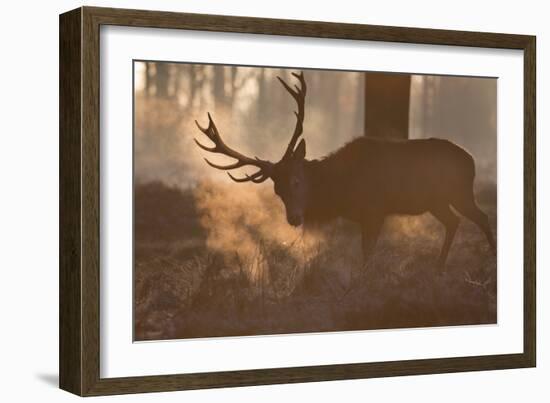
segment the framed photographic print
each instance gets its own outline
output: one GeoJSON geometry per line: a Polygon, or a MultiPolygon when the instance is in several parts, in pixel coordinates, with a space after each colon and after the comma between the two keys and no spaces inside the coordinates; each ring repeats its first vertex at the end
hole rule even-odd
{"type": "Polygon", "coordinates": [[[533,36],[83,7],[60,15],[60,387],[81,396],[531,367],[535,365],[535,40],[533,36]]]}

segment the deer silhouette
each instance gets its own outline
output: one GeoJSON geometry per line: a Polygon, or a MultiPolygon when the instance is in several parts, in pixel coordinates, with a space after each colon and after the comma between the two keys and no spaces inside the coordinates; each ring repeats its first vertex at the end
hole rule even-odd
{"type": "Polygon", "coordinates": [[[444,225],[445,235],[437,263],[440,268],[444,266],[460,220],[455,211],[473,221],[485,235],[492,252],[496,254],[496,246],[487,216],[478,206],[475,200],[473,188],[475,173],[474,159],[466,150],[447,140],[437,138],[396,140],[362,137],[357,138],[325,157],[317,160],[306,160],[306,141],[302,138],[305,110],[306,82],[302,73],[291,73],[300,83],[292,88],[281,78],[276,77],[297,103],[296,124],[293,134],[282,158],[276,163],[243,155],[225,144],[209,112],[208,125],[205,129],[195,121],[198,127],[212,142],[214,146],[207,146],[195,139],[198,146],[208,152],[222,154],[237,160],[230,165],[219,165],[204,159],[213,168],[228,171],[247,166],[259,168],[255,173],[238,178],[227,172],[232,181],[261,183],[270,178],[274,184],[274,190],[284,204],[288,223],[293,226],[315,222],[324,222],[340,217],[356,222],[361,226],[363,258],[366,263],[375,246],[385,218],[391,215],[418,215],[429,212],[444,225]]]}

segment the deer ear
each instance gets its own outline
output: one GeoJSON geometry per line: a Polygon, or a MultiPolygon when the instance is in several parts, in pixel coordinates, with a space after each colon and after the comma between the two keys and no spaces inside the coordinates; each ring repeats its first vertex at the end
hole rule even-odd
{"type": "Polygon", "coordinates": [[[296,159],[301,160],[305,159],[306,151],[306,144],[304,139],[301,139],[293,154],[293,158],[296,159]]]}

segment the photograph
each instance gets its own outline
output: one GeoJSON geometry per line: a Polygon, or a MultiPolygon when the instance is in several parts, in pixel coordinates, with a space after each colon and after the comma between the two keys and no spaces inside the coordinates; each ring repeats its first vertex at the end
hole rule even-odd
{"type": "MultiPolygon", "coordinates": [[[[517,397],[542,385],[537,340],[537,300],[538,222],[537,161],[537,70],[541,30],[514,12],[493,17],[494,7],[480,11],[481,21],[494,24],[484,28],[456,9],[450,17],[436,7],[437,25],[412,12],[408,22],[396,17],[394,6],[385,14],[342,18],[343,6],[324,16],[294,2],[287,13],[257,15],[251,10],[164,8],[160,10],[81,6],[69,8],[59,15],[58,51],[59,81],[39,79],[40,85],[54,85],[59,103],[46,102],[45,119],[18,119],[43,125],[49,118],[60,130],[56,153],[25,143],[25,151],[56,156],[59,239],[54,249],[58,257],[57,286],[45,287],[58,293],[58,309],[49,341],[40,351],[57,354],[47,364],[58,368],[58,388],[80,397],[218,389],[225,395],[249,389],[261,394],[261,385],[291,393],[296,388],[307,391],[308,399],[334,382],[336,399],[366,385],[374,396],[411,400],[415,393],[431,401],[452,390],[457,401],[468,400],[466,390],[484,391],[484,400],[517,397]],[[414,375],[433,375],[429,390],[415,380],[410,391],[390,386],[414,375]],[[474,384],[457,394],[449,384],[463,371],[474,384]]],[[[36,180],[16,181],[36,205],[36,185],[51,187],[36,180]]],[[[22,262],[30,249],[27,230],[22,262]]],[[[44,170],[31,167],[29,179],[44,170]]],[[[49,380],[47,365],[38,377],[49,380]]],[[[34,296],[45,282],[34,282],[34,296]]],[[[21,80],[11,80],[21,95],[21,80]]],[[[11,214],[20,227],[21,215],[11,214]]],[[[34,62],[16,64],[36,68],[34,62]]]]}
{"type": "Polygon", "coordinates": [[[497,78],[416,74],[408,72],[350,71],[280,67],[201,64],[152,60],[133,60],[133,341],[208,338],[497,324],[497,78]]]}

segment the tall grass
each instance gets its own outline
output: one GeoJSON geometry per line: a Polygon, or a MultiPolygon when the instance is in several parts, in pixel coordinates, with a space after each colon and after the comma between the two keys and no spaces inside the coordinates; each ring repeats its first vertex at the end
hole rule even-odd
{"type": "MultiPolygon", "coordinates": [[[[156,183],[139,186],[136,190],[136,220],[135,277],[135,332],[137,340],[145,340],[374,329],[496,323],[496,259],[492,256],[480,231],[466,219],[462,221],[450,254],[445,273],[439,273],[434,264],[444,235],[440,224],[428,215],[417,218],[393,219],[387,223],[374,255],[366,268],[361,262],[358,229],[353,225],[339,220],[319,230],[322,236],[300,232],[284,242],[265,231],[249,231],[246,248],[241,249],[233,244],[228,248],[218,248],[209,243],[210,230],[204,224],[193,190],[182,191],[156,183]]],[[[496,201],[494,187],[483,188],[483,208],[489,212],[495,227],[496,201]]]]}

